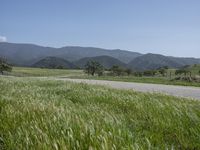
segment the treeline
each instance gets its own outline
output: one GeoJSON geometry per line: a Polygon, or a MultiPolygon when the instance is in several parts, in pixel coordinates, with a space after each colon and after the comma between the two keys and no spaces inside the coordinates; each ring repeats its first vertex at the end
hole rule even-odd
{"type": "Polygon", "coordinates": [[[88,74],[88,75],[92,75],[92,76],[96,75],[101,76],[105,74],[110,75],[116,76],[129,75],[133,72],[132,71],[131,69],[127,69],[116,65],[114,65],[109,69],[105,69],[99,62],[95,61],[88,61],[85,66],[84,68],[84,72],[88,74]]]}
{"type": "MultiPolygon", "coordinates": [[[[186,68],[183,67],[183,68],[172,71],[169,70],[171,69],[167,66],[164,66],[157,69],[152,70],[138,71],[132,70],[128,68],[124,68],[116,65],[113,66],[109,69],[105,69],[99,62],[95,61],[88,61],[86,65],[85,66],[84,72],[88,74],[88,75],[92,75],[92,76],[96,75],[100,76],[104,75],[115,76],[127,76],[131,75],[139,77],[146,76],[152,77],[156,76],[167,77],[172,78],[172,76],[179,76],[190,77],[192,76],[192,72],[186,68]]],[[[198,73],[200,77],[200,69],[198,73]]]]}
{"type": "Polygon", "coordinates": [[[167,66],[160,68],[156,70],[152,70],[140,71],[140,72],[132,70],[129,68],[124,68],[120,66],[114,65],[109,69],[105,69],[99,62],[95,61],[88,61],[86,65],[85,64],[84,72],[88,74],[88,75],[92,75],[92,76],[96,75],[101,76],[107,74],[105,75],[116,76],[124,76],[128,75],[141,76],[154,76],[158,74],[165,76],[167,74],[167,70],[169,69],[167,66]]]}

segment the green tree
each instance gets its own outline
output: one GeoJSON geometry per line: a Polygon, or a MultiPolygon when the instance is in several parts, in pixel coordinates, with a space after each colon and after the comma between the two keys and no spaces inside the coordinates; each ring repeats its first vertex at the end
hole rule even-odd
{"type": "Polygon", "coordinates": [[[155,76],[157,72],[156,70],[147,70],[143,72],[143,75],[146,76],[155,76]]]}
{"type": "Polygon", "coordinates": [[[164,68],[162,68],[157,71],[164,77],[167,72],[168,71],[164,68]]]}
{"type": "Polygon", "coordinates": [[[103,75],[104,69],[104,68],[99,62],[95,61],[88,61],[85,66],[84,72],[88,74],[89,75],[95,76],[93,75],[97,74],[99,76],[103,75]]]}
{"type": "Polygon", "coordinates": [[[143,72],[137,72],[139,71],[135,72],[134,73],[133,72],[134,76],[141,77],[143,76],[143,72]]]}
{"type": "Polygon", "coordinates": [[[7,59],[1,58],[0,59],[0,71],[2,75],[4,72],[5,71],[10,72],[12,69],[11,65],[8,64],[6,60],[7,59]]]}
{"type": "Polygon", "coordinates": [[[184,74],[185,78],[186,76],[189,72],[190,78],[191,76],[191,71],[184,69],[179,69],[175,71],[175,75],[180,75],[184,74]]]}
{"type": "Polygon", "coordinates": [[[129,67],[128,69],[125,69],[125,73],[126,72],[128,76],[132,73],[132,71],[129,67]]]}
{"type": "Polygon", "coordinates": [[[112,74],[115,75],[119,76],[123,74],[124,73],[124,69],[119,66],[115,65],[113,66],[112,66],[110,70],[111,70],[112,74]]]}

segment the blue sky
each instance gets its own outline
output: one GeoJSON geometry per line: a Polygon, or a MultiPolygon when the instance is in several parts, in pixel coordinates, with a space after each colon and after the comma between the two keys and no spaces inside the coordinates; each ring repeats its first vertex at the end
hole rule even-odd
{"type": "Polygon", "coordinates": [[[32,43],[45,46],[61,47],[64,46],[85,46],[98,47],[112,49],[122,49],[140,52],[143,53],[157,53],[175,56],[200,57],[200,0],[0,0],[0,41],[5,41],[17,43],[32,43]]]}

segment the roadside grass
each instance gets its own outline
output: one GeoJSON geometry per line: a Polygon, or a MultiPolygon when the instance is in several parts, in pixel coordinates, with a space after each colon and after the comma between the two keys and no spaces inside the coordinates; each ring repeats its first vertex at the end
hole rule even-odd
{"type": "Polygon", "coordinates": [[[190,86],[200,87],[200,83],[196,82],[183,81],[179,80],[174,80],[169,78],[163,77],[143,77],[127,76],[93,76],[83,75],[79,76],[80,75],[76,76],[67,76],[70,78],[86,79],[103,80],[117,81],[130,82],[145,83],[158,84],[173,85],[190,86]]]}
{"type": "Polygon", "coordinates": [[[0,77],[0,149],[6,149],[10,150],[15,149],[74,149],[154,149],[200,149],[200,101],[193,100],[157,94],[147,94],[138,92],[113,89],[107,87],[73,83],[72,82],[56,81],[45,79],[41,79],[9,77],[0,77]]]}
{"type": "Polygon", "coordinates": [[[83,74],[83,71],[81,70],[64,69],[50,69],[36,68],[20,67],[13,67],[12,71],[9,75],[22,77],[33,76],[66,76],[79,75],[83,74]]]}
{"type": "Polygon", "coordinates": [[[173,69],[172,69],[169,71],[168,72],[168,77],[137,77],[132,75],[128,76],[106,76],[106,75],[98,77],[99,76],[89,76],[84,73],[83,70],[62,69],[45,69],[37,68],[17,67],[13,67],[13,69],[11,73],[8,73],[8,75],[22,77],[61,77],[85,79],[107,80],[116,81],[132,82],[145,83],[159,84],[174,85],[191,86],[200,87],[200,83],[196,82],[192,82],[177,80],[171,80],[172,79],[175,77],[174,74],[175,70],[173,69]],[[169,76],[170,73],[169,72],[172,72],[172,78],[170,79],[169,76]]]}

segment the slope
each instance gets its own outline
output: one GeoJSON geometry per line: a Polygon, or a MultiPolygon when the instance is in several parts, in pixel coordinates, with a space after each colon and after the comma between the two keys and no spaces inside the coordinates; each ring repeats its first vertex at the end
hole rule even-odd
{"type": "Polygon", "coordinates": [[[56,69],[54,68],[59,68],[72,69],[77,68],[74,64],[68,61],[61,58],[55,57],[48,57],[44,58],[33,64],[32,67],[47,68],[56,69]]]}
{"type": "Polygon", "coordinates": [[[108,56],[99,56],[95,57],[89,57],[83,58],[73,63],[75,64],[81,68],[85,68],[84,67],[88,61],[96,61],[103,65],[104,67],[108,69],[112,67],[113,65],[117,65],[122,67],[126,67],[126,64],[122,62],[115,58],[108,56]]]}

